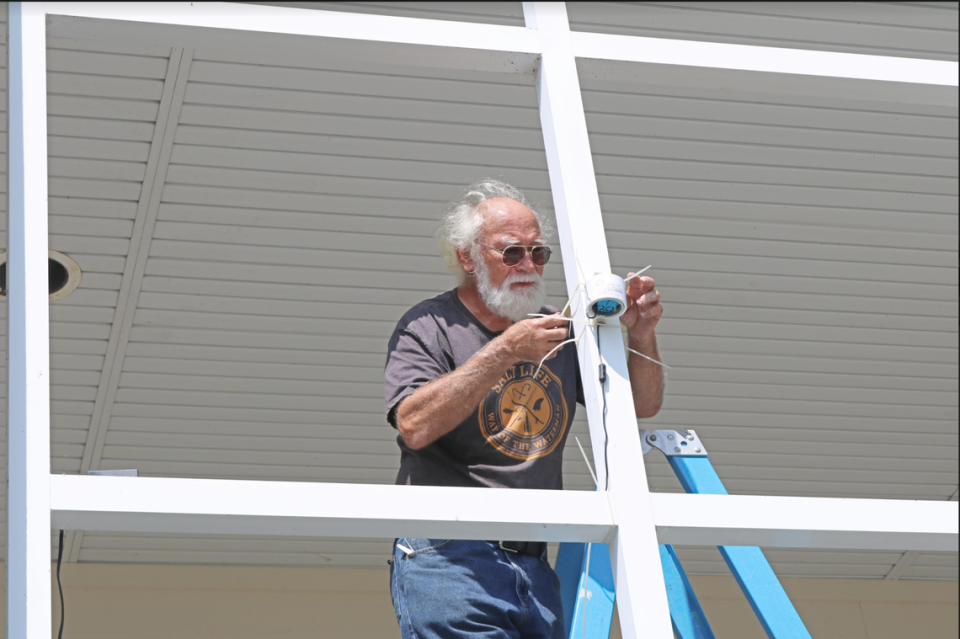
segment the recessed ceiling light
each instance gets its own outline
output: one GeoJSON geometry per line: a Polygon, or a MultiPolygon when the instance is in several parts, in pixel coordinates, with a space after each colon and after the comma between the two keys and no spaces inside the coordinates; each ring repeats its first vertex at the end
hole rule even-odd
{"type": "MultiPolygon", "coordinates": [[[[51,302],[64,298],[75,290],[79,286],[82,276],[81,270],[77,262],[70,257],[57,251],[48,250],[48,282],[49,298],[51,302]]],[[[0,256],[0,297],[6,298],[7,293],[7,253],[3,252],[0,256]]]]}

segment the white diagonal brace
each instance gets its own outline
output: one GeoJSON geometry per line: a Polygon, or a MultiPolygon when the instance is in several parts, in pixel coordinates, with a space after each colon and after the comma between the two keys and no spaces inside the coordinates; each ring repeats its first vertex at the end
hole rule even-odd
{"type": "MultiPolygon", "coordinates": [[[[121,374],[127,346],[136,311],[162,195],[193,58],[193,49],[172,49],[169,62],[137,211],[106,354],[80,469],[81,474],[99,467],[121,374]]],[[[78,561],[82,543],[83,531],[68,533],[65,545],[65,557],[72,562],[78,561]]]]}
{"type": "Polygon", "coordinates": [[[50,566],[50,406],[49,365],[47,159],[46,58],[45,14],[43,4],[10,2],[8,17],[9,83],[8,94],[9,135],[8,140],[9,182],[7,285],[8,418],[6,591],[7,638],[18,639],[49,636],[51,615],[50,566]]]}
{"type": "MultiPolygon", "coordinates": [[[[610,543],[621,627],[624,638],[669,639],[673,636],[655,529],[619,322],[596,329],[600,345],[589,328],[580,343],[579,357],[592,444],[600,486],[606,487],[617,526],[617,537],[610,543]],[[602,362],[606,365],[607,376],[606,389],[600,384],[597,373],[602,362]]],[[[563,3],[523,3],[527,26],[539,31],[543,53],[538,78],[538,97],[552,192],[564,262],[567,289],[571,296],[584,277],[611,271],[576,64],[571,44],[568,17],[563,3]]],[[[584,330],[584,304],[573,304],[576,331],[584,330]]]]}

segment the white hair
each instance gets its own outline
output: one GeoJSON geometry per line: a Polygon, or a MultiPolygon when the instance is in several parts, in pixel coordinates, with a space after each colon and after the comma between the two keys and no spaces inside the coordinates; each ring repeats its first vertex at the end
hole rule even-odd
{"type": "Polygon", "coordinates": [[[547,241],[552,230],[549,220],[542,215],[528,202],[520,189],[502,181],[490,178],[479,181],[468,187],[459,201],[452,203],[443,217],[437,233],[439,251],[449,269],[456,277],[459,283],[463,283],[467,275],[459,261],[456,250],[467,250],[476,259],[477,242],[483,229],[483,217],[478,212],[478,206],[487,200],[495,198],[506,198],[514,200],[530,209],[534,214],[543,240],[547,241]]]}

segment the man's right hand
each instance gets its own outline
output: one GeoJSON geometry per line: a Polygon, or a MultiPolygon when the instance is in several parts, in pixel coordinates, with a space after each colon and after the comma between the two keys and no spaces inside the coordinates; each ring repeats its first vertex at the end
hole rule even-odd
{"type": "MultiPolygon", "coordinates": [[[[526,361],[539,362],[553,349],[568,338],[570,321],[558,313],[551,316],[540,318],[532,318],[515,323],[496,339],[501,342],[505,353],[517,362],[526,361]]],[[[550,357],[555,357],[557,352],[550,357]]]]}

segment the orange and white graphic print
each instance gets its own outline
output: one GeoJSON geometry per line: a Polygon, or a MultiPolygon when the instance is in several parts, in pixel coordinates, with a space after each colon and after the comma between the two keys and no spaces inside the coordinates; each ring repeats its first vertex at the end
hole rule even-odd
{"type": "Polygon", "coordinates": [[[489,443],[502,453],[516,459],[525,460],[544,456],[552,452],[562,440],[568,424],[568,410],[560,380],[546,367],[542,368],[535,378],[536,364],[522,364],[507,371],[480,405],[478,415],[481,431],[489,443]]]}

